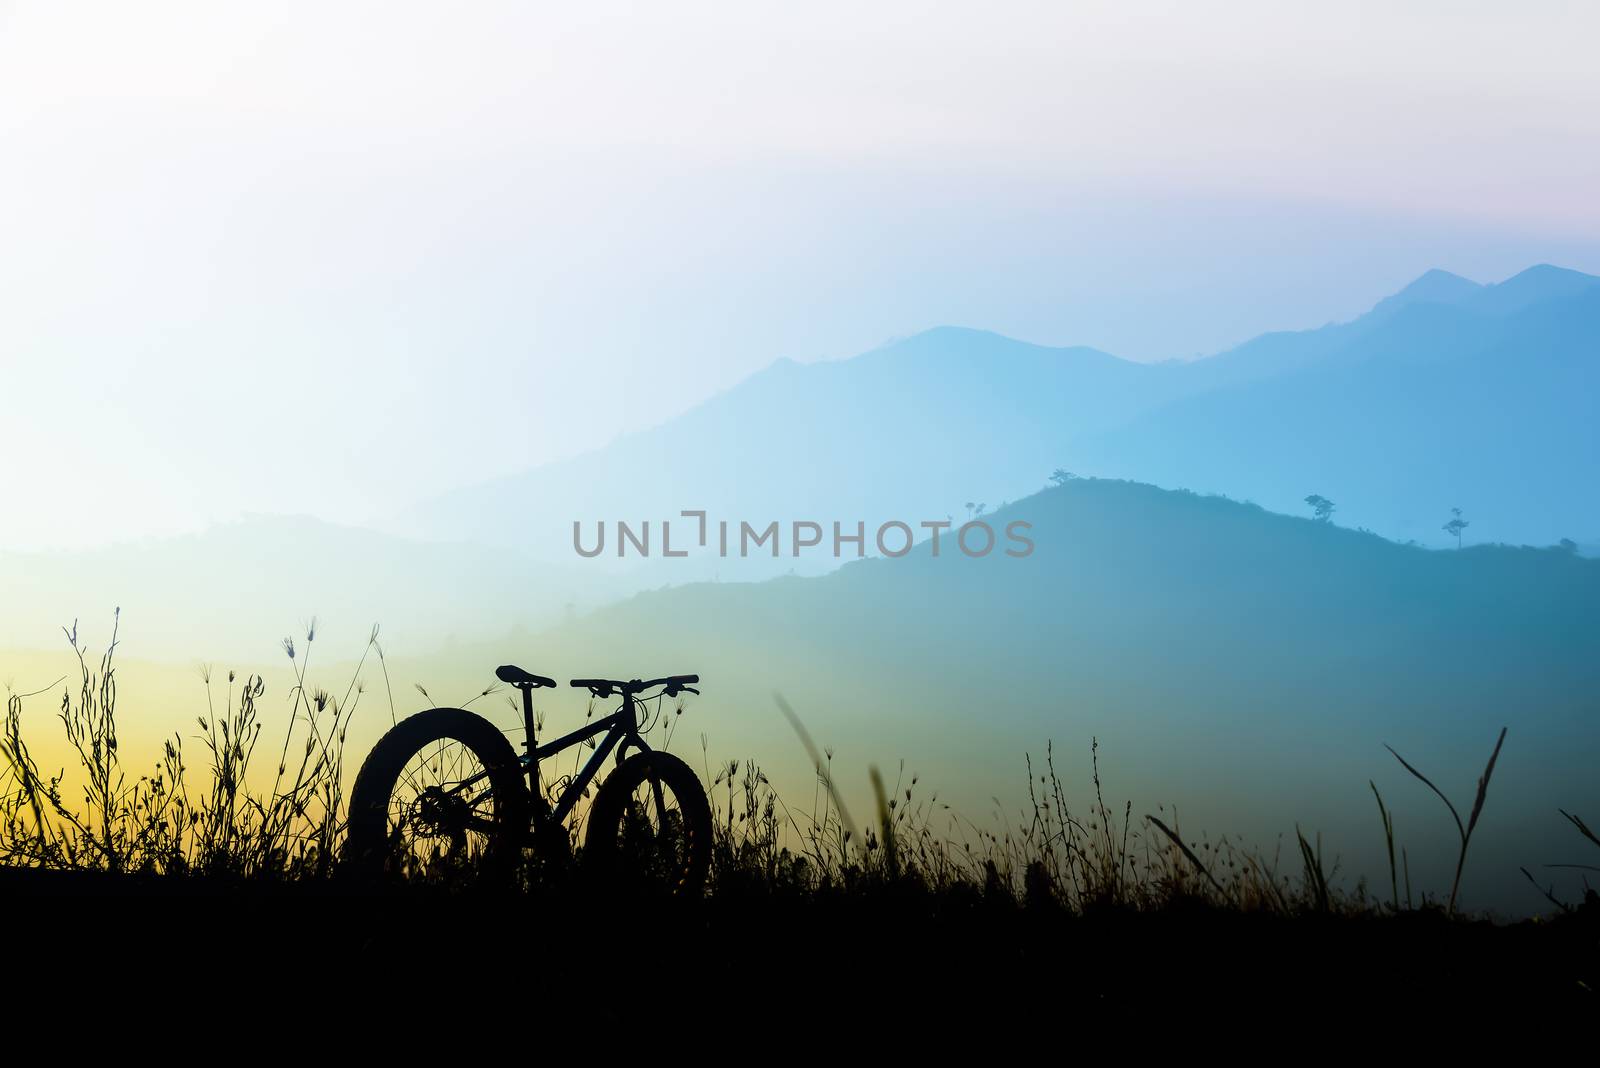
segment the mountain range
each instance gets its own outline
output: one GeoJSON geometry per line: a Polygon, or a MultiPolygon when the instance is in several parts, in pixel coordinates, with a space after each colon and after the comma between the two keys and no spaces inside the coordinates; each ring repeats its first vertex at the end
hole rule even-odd
{"type": "Polygon", "coordinates": [[[121,605],[137,638],[168,657],[245,655],[316,614],[354,633],[377,621],[412,649],[555,624],[633,592],[671,584],[827,573],[842,561],[826,551],[660,557],[661,522],[672,519],[678,546],[694,528],[681,511],[704,510],[712,522],[856,524],[961,520],[1035,493],[1057,469],[1249,499],[1274,512],[1304,514],[1309,493],[1333,499],[1335,523],[1436,547],[1455,544],[1440,528],[1458,506],[1470,524],[1463,541],[1547,545],[1569,538],[1587,553],[1600,548],[1600,498],[1593,494],[1600,443],[1592,410],[1600,388],[1600,278],[1542,265],[1491,286],[1432,270],[1353,321],[1264,336],[1196,362],[1135,363],[1089,348],[1049,348],[961,327],[933,329],[843,361],[776,363],[679,417],[576,458],[423,502],[371,529],[336,526],[309,518],[255,517],[198,535],[70,553],[0,553],[0,645],[49,645],[58,625],[121,605]],[[653,558],[616,560],[615,522],[654,528],[653,558]],[[572,549],[573,522],[591,533],[602,520],[613,530],[605,557],[581,560],[572,549]]]}
{"type": "MultiPolygon", "coordinates": [[[[1566,537],[1587,545],[1600,537],[1600,499],[1582,489],[1596,477],[1600,437],[1590,411],[1600,383],[1600,277],[1539,265],[1492,286],[1433,270],[1351,322],[1261,336],[1222,354],[1190,362],[1135,363],[1089,348],[1047,348],[976,330],[939,327],[847,360],[802,364],[782,360],[674,420],[624,437],[593,453],[460,490],[407,511],[388,525],[410,535],[515,546],[540,558],[572,560],[571,524],[669,519],[688,508],[733,520],[914,521],[964,515],[967,503],[994,505],[1033,492],[1055,468],[1231,495],[1290,513],[1311,493],[1334,499],[1339,521],[1403,540],[1442,545],[1450,507],[1464,508],[1473,539],[1547,545],[1566,537]]],[[[702,567],[675,564],[677,576],[710,577],[702,567]]]]}

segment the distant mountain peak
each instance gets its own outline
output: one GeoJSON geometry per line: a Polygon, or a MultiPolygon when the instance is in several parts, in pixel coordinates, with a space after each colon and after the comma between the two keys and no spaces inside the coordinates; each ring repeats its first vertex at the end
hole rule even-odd
{"type": "Polygon", "coordinates": [[[1580,280],[1587,284],[1600,281],[1600,278],[1571,269],[1547,263],[1541,263],[1529,267],[1499,284],[1504,285],[1520,282],[1546,282],[1557,279],[1580,280]]]}
{"type": "Polygon", "coordinates": [[[1479,288],[1481,284],[1449,271],[1439,268],[1431,268],[1420,276],[1409,285],[1407,289],[1429,286],[1447,285],[1465,289],[1472,289],[1479,288]]]}
{"type": "Polygon", "coordinates": [[[1402,308],[1421,303],[1433,303],[1456,304],[1461,303],[1482,292],[1485,287],[1469,279],[1441,269],[1435,268],[1427,271],[1397,292],[1379,302],[1372,310],[1372,314],[1383,315],[1392,314],[1402,308]]]}
{"type": "Polygon", "coordinates": [[[938,325],[909,335],[892,339],[881,348],[911,345],[918,346],[974,346],[996,341],[1003,343],[1019,343],[1015,340],[992,330],[956,325],[938,325]]]}
{"type": "Polygon", "coordinates": [[[1481,314],[1505,316],[1545,301],[1566,299],[1600,284],[1600,278],[1570,269],[1542,263],[1530,267],[1498,283],[1482,284],[1441,269],[1430,269],[1402,289],[1376,304],[1370,314],[1378,320],[1386,319],[1403,309],[1422,304],[1440,304],[1460,306],[1481,314]]]}
{"type": "Polygon", "coordinates": [[[954,325],[940,325],[903,337],[894,339],[863,355],[868,356],[889,353],[916,358],[976,358],[991,361],[1005,355],[1029,354],[1055,357],[1066,356],[1120,364],[1131,362],[1090,346],[1080,345],[1062,346],[1026,341],[992,330],[954,325]]]}
{"type": "Polygon", "coordinates": [[[1600,284],[1600,277],[1548,264],[1539,264],[1528,268],[1495,285],[1488,286],[1476,301],[1485,311],[1501,315],[1510,314],[1537,303],[1568,298],[1600,284]]]}

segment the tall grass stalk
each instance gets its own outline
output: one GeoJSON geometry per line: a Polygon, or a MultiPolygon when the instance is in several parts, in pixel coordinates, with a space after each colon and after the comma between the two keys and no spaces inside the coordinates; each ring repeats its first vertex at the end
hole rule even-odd
{"type": "Polygon", "coordinates": [[[1427,786],[1443,801],[1453,818],[1460,838],[1460,848],[1447,909],[1448,914],[1454,914],[1458,900],[1459,890],[1470,840],[1486,801],[1487,789],[1508,730],[1503,727],[1483,773],[1479,778],[1473,804],[1468,821],[1464,825],[1459,813],[1446,795],[1431,781],[1390,746],[1385,746],[1408,771],[1427,786]]]}

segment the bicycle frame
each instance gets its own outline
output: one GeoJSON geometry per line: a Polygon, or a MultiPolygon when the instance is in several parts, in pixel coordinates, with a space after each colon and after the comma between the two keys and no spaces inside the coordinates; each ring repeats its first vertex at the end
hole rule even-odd
{"type": "Polygon", "coordinates": [[[543,745],[536,743],[531,687],[522,688],[527,753],[520,759],[527,771],[529,788],[533,801],[535,823],[563,823],[607,757],[615,750],[619,764],[629,749],[649,750],[648,746],[638,733],[638,700],[631,692],[623,694],[623,704],[616,712],[543,745]],[[563,790],[553,810],[544,797],[539,778],[539,762],[587,740],[603,732],[607,735],[597,746],[594,753],[563,790]]]}
{"type": "MultiPolygon", "coordinates": [[[[623,705],[613,713],[544,745],[537,745],[531,687],[521,686],[527,753],[518,759],[526,770],[533,811],[533,830],[537,833],[546,827],[563,823],[607,757],[615,750],[619,763],[629,749],[649,750],[649,746],[638,733],[638,700],[632,692],[623,694],[623,705]],[[591,757],[565,787],[553,809],[545,797],[539,779],[539,762],[602,733],[607,733],[591,757]]],[[[491,774],[486,769],[454,785],[446,792],[453,795],[467,789],[491,774]]]]}

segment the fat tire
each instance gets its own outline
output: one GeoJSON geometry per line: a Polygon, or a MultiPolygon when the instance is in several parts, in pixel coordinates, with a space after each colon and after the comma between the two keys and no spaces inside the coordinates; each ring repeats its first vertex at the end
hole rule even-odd
{"type": "Polygon", "coordinates": [[[388,807],[396,784],[407,763],[425,746],[446,738],[465,744],[489,773],[498,830],[493,839],[490,858],[493,869],[506,870],[513,866],[530,826],[530,802],[520,759],[502,732],[485,718],[459,708],[434,708],[406,718],[384,735],[365,759],[358,773],[351,794],[347,835],[342,860],[346,872],[368,880],[383,875],[387,858],[388,807]]]}
{"type": "Polygon", "coordinates": [[[601,785],[588,814],[584,853],[585,866],[591,874],[616,889],[629,878],[618,848],[620,828],[627,798],[654,773],[676,798],[688,841],[687,858],[676,883],[668,889],[676,896],[697,897],[704,891],[712,853],[712,821],[709,802],[699,778],[683,760],[669,753],[649,750],[630,756],[601,785]]]}

